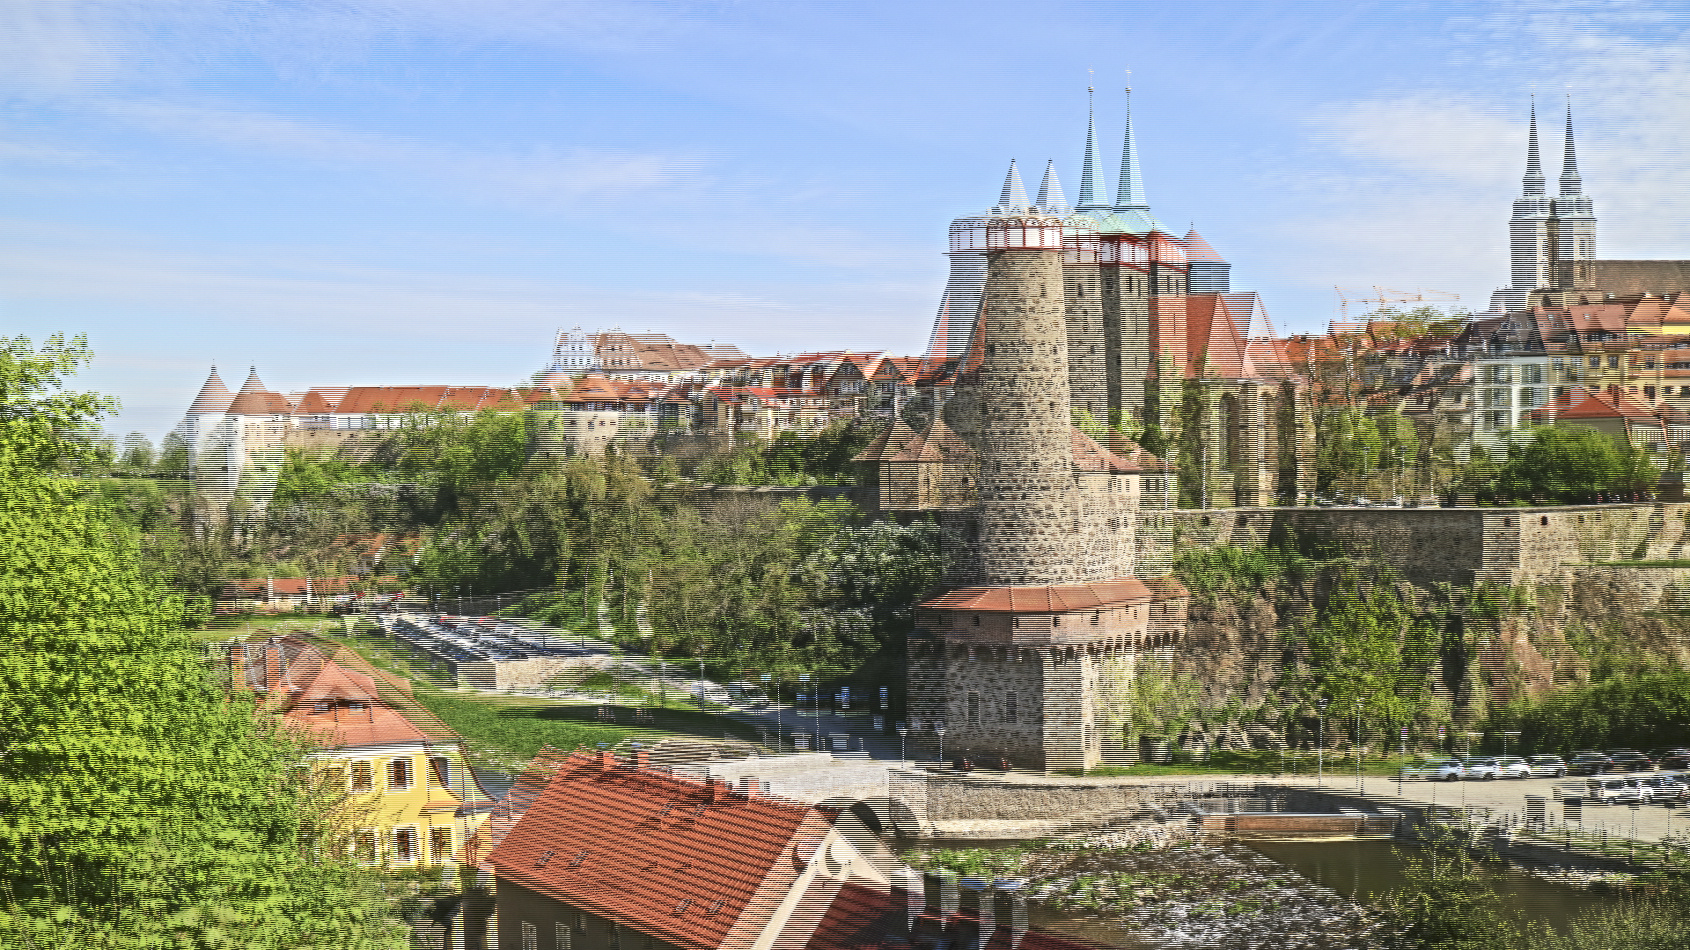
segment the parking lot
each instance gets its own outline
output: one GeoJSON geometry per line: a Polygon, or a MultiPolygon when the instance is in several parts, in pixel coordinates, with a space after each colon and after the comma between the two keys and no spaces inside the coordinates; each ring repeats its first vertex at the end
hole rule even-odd
{"type": "MultiPolygon", "coordinates": [[[[1402,781],[1375,776],[1364,776],[1359,787],[1369,797],[1400,798],[1415,802],[1453,807],[1479,807],[1525,816],[1528,795],[1541,796],[1547,800],[1547,817],[1559,823],[1565,814],[1562,798],[1573,796],[1585,798],[1588,779],[1578,777],[1511,779],[1445,782],[1402,781]]],[[[1669,833],[1681,835],[1690,831],[1690,806],[1643,805],[1635,810],[1624,804],[1602,805],[1585,800],[1582,807],[1582,823],[1588,831],[1606,830],[1612,835],[1631,838],[1634,819],[1637,840],[1658,840],[1669,833]]],[[[1358,788],[1357,777],[1332,770],[1318,787],[1334,792],[1355,792],[1358,788]]],[[[1317,783],[1300,776],[1286,784],[1317,788],[1317,783]]],[[[1604,776],[1644,778],[1656,773],[1640,772],[1630,776],[1604,776]]]]}

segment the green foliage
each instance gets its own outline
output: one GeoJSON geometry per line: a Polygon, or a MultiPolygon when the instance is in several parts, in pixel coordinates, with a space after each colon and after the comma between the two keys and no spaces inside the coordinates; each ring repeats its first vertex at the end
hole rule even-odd
{"type": "Polygon", "coordinates": [[[1546,934],[1524,922],[1519,911],[1505,906],[1499,892],[1506,875],[1506,864],[1498,860],[1487,860],[1453,840],[1434,839],[1422,850],[1403,853],[1405,883],[1381,898],[1381,905],[1410,941],[1426,950],[1497,950],[1501,948],[1537,946],[1546,934]]]}
{"type": "Polygon", "coordinates": [[[1298,584],[1318,569],[1320,562],[1302,555],[1289,546],[1282,545],[1259,548],[1230,545],[1217,545],[1212,547],[1189,550],[1175,558],[1171,570],[1194,596],[1210,596],[1220,593],[1254,595],[1283,580],[1298,584]]]}
{"type": "Polygon", "coordinates": [[[1423,680],[1426,671],[1438,658],[1443,637],[1434,620],[1403,600],[1389,575],[1380,576],[1375,567],[1367,576],[1355,565],[1343,564],[1338,566],[1323,612],[1302,629],[1308,666],[1306,684],[1311,696],[1328,700],[1335,714],[1349,716],[1359,707],[1365,720],[1372,722],[1401,723],[1410,720],[1414,711],[1413,687],[1423,680]]]}
{"type": "Polygon", "coordinates": [[[770,442],[755,438],[740,442],[730,451],[701,462],[696,473],[702,480],[721,485],[766,485],[796,487],[811,485],[852,485],[857,479],[850,460],[868,445],[876,433],[876,427],[851,420],[835,423],[810,436],[790,431],[781,432],[770,442]]]}
{"type": "Polygon", "coordinates": [[[368,878],[342,858],[335,814],[294,771],[304,750],[212,680],[198,647],[181,629],[185,606],[141,570],[133,533],[44,469],[76,454],[55,435],[55,423],[87,418],[99,401],[55,392],[76,361],[55,343],[34,355],[14,341],[0,365],[0,389],[9,413],[0,420],[0,944],[9,947],[377,947],[393,943],[380,906],[369,901],[368,878]]]}
{"type": "Polygon", "coordinates": [[[1498,493],[1504,497],[1546,496],[1563,502],[1591,502],[1596,492],[1654,490],[1659,478],[1646,453],[1585,426],[1551,426],[1537,429],[1529,442],[1509,444],[1508,457],[1498,475],[1498,493]]]}
{"type": "Polygon", "coordinates": [[[54,335],[38,347],[22,336],[0,341],[0,424],[8,425],[8,441],[17,466],[40,469],[78,462],[91,453],[110,449],[91,434],[96,421],[117,406],[114,402],[95,393],[62,391],[64,381],[93,356],[83,336],[67,343],[62,335],[54,335]]]}
{"type": "Polygon", "coordinates": [[[355,466],[337,453],[289,448],[271,499],[272,507],[283,507],[295,504],[322,502],[335,486],[369,479],[369,471],[363,467],[355,466]]]}
{"type": "Polygon", "coordinates": [[[1644,898],[1584,914],[1574,920],[1566,933],[1547,934],[1537,947],[1543,950],[1680,950],[1690,946],[1690,908],[1683,899],[1644,898]]]}
{"type": "Polygon", "coordinates": [[[179,433],[172,432],[166,434],[161,441],[155,467],[156,472],[168,475],[182,475],[187,472],[189,464],[189,453],[187,443],[179,433]]]}
{"type": "Polygon", "coordinates": [[[1616,678],[1590,686],[1565,688],[1551,692],[1536,700],[1519,702],[1497,712],[1492,719],[1497,728],[1516,728],[1522,733],[1519,748],[1524,752],[1556,752],[1584,748],[1649,748],[1690,744],[1690,671],[1670,670],[1616,678]]]}
{"type": "Polygon", "coordinates": [[[1363,476],[1374,472],[1385,444],[1373,419],[1358,409],[1343,408],[1323,413],[1317,420],[1317,440],[1318,452],[1316,462],[1318,491],[1326,492],[1342,478],[1363,476]]]}
{"type": "Polygon", "coordinates": [[[458,510],[473,489],[521,473],[527,461],[533,424],[532,413],[489,410],[470,413],[418,409],[405,416],[394,437],[398,447],[397,469],[405,473],[428,476],[438,484],[443,510],[458,510]]]}

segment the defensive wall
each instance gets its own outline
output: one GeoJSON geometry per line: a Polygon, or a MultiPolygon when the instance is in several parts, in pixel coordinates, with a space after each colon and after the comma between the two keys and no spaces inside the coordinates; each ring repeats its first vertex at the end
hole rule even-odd
{"type": "MultiPolygon", "coordinates": [[[[1690,503],[1504,508],[1259,508],[1141,511],[1137,542],[1137,574],[1142,577],[1163,576],[1178,553],[1225,544],[1259,548],[1291,537],[1331,545],[1344,554],[1374,557],[1396,569],[1406,580],[1425,587],[1441,582],[1463,587],[1477,584],[1522,585],[1564,581],[1570,567],[1588,568],[1605,562],[1672,561],[1690,558],[1690,503]]],[[[1628,577],[1628,582],[1659,586],[1673,586],[1677,579],[1652,573],[1649,580],[1628,577]]]]}

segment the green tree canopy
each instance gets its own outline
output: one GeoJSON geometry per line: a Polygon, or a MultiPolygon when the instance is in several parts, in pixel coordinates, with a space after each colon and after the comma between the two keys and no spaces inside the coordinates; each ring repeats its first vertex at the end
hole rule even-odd
{"type": "Polygon", "coordinates": [[[1659,476],[1645,453],[1620,440],[1584,426],[1545,426],[1535,431],[1529,441],[1510,444],[1507,459],[1500,471],[1499,490],[1506,495],[1516,497],[1542,495],[1569,502],[1588,501],[1595,492],[1645,490],[1654,489],[1659,476]]]}
{"type": "Polygon", "coordinates": [[[43,466],[68,456],[58,430],[91,422],[103,402],[92,395],[59,393],[60,384],[89,353],[54,341],[33,353],[25,341],[12,341],[0,366],[0,389],[8,414],[0,420],[0,945],[8,947],[358,947],[391,945],[380,906],[362,899],[362,875],[346,863],[331,839],[308,836],[329,831],[326,814],[294,774],[303,750],[211,679],[200,648],[180,630],[184,604],[143,575],[131,533],[43,466]]]}

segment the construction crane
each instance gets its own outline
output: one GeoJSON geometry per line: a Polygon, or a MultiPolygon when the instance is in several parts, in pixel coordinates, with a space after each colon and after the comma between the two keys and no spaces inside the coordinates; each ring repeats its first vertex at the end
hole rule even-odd
{"type": "Polygon", "coordinates": [[[1396,303],[1451,302],[1460,300],[1460,295],[1436,290],[1417,290],[1413,292],[1394,291],[1377,285],[1371,288],[1372,294],[1367,296],[1365,291],[1351,290],[1347,292],[1341,287],[1334,286],[1340,305],[1340,321],[1344,324],[1349,324],[1349,304],[1368,304],[1374,311],[1396,303]]]}

